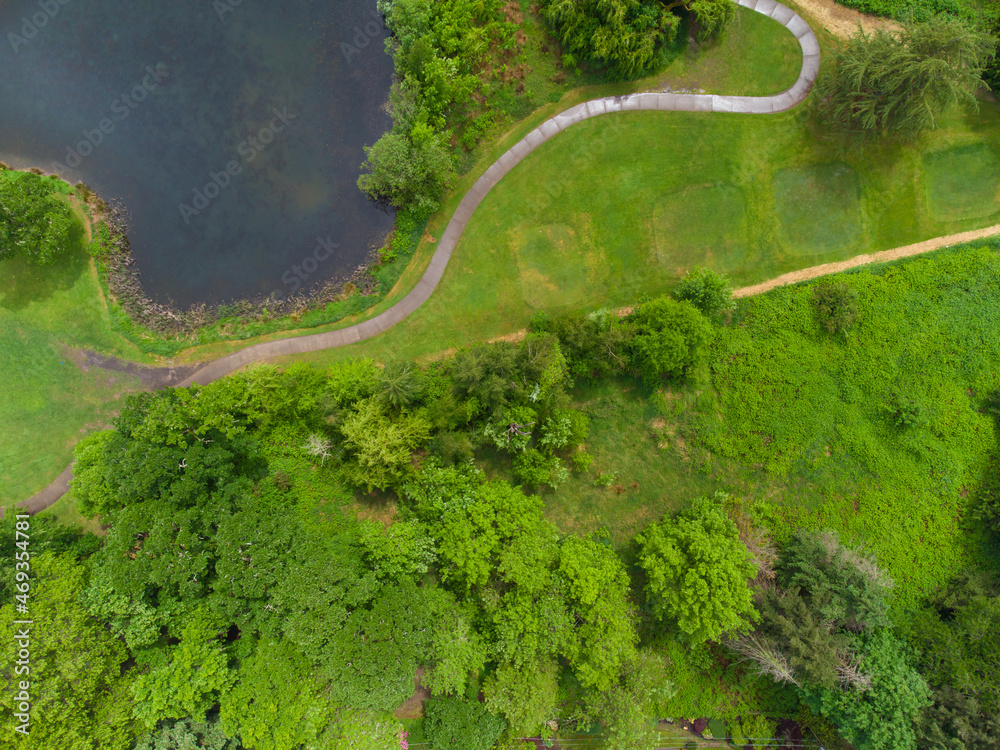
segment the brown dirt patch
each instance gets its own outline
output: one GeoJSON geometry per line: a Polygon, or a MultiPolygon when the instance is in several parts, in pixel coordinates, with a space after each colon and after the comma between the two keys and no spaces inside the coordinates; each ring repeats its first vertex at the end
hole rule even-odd
{"type": "Polygon", "coordinates": [[[508,22],[520,25],[523,21],[523,13],[520,4],[517,0],[510,0],[504,8],[504,14],[508,22]]]}
{"type": "Polygon", "coordinates": [[[417,719],[423,717],[423,702],[431,697],[430,690],[421,684],[422,677],[426,672],[426,668],[420,667],[417,671],[414,680],[414,694],[402,704],[394,710],[394,716],[398,719],[417,719]]]}
{"type": "Polygon", "coordinates": [[[143,390],[158,390],[165,387],[175,386],[199,369],[203,365],[193,365],[157,368],[147,367],[110,356],[100,355],[94,352],[63,347],[64,354],[82,371],[87,372],[96,369],[133,376],[139,379],[143,390]]]}
{"type": "Polygon", "coordinates": [[[859,25],[866,31],[870,32],[876,29],[891,29],[898,28],[898,24],[887,19],[862,13],[843,6],[832,0],[795,0],[791,5],[806,12],[811,19],[839,38],[848,38],[857,32],[859,25]]]}

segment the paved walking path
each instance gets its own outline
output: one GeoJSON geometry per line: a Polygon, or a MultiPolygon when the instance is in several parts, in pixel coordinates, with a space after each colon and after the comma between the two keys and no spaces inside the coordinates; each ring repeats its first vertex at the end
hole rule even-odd
{"type": "MultiPolygon", "coordinates": [[[[820,48],[815,35],[807,23],[789,8],[773,0],[738,0],[739,5],[771,18],[786,27],[801,44],[803,62],[799,77],[791,88],[775,96],[759,97],[662,93],[641,93],[597,99],[573,107],[551,118],[529,133],[491,166],[464,196],[439,242],[428,268],[414,289],[393,307],[362,323],[338,330],[253,345],[208,364],[177,385],[182,387],[194,384],[206,385],[254,362],[348,345],[376,336],[415,312],[433,293],[472,214],[493,187],[530,153],[562,131],[583,120],[610,113],[644,110],[757,114],[768,114],[789,110],[804,101],[819,73],[820,48]]],[[[71,466],[49,487],[19,505],[33,514],[49,507],[65,493],[72,475],[71,466]]]]}

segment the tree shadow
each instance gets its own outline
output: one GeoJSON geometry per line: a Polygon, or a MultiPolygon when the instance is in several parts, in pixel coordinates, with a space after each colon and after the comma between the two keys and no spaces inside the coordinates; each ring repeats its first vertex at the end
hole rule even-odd
{"type": "Polygon", "coordinates": [[[0,261],[0,307],[14,312],[23,311],[29,304],[47,301],[57,292],[65,291],[73,287],[81,276],[88,271],[88,256],[83,226],[78,222],[73,222],[70,232],[67,251],[49,265],[36,265],[21,257],[0,261]]]}

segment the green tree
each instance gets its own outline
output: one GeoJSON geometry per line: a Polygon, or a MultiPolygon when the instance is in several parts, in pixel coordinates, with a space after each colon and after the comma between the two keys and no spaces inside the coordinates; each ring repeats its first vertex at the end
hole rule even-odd
{"type": "Polygon", "coordinates": [[[411,581],[405,580],[398,584],[384,587],[369,606],[356,608],[337,631],[332,633],[325,651],[320,655],[324,674],[331,678],[331,694],[342,705],[378,711],[392,710],[412,695],[418,663],[425,662],[430,655],[433,632],[432,603],[433,589],[417,588],[411,581]]]}
{"type": "Polygon", "coordinates": [[[442,608],[441,616],[435,626],[432,639],[433,667],[423,678],[423,682],[435,696],[462,694],[470,680],[477,680],[490,655],[485,640],[473,624],[474,609],[467,603],[460,604],[452,598],[447,609],[442,608]]]}
{"type": "Polygon", "coordinates": [[[25,627],[14,622],[25,618],[10,604],[0,608],[0,636],[3,646],[0,656],[0,680],[5,688],[0,693],[0,706],[3,710],[2,730],[6,737],[18,739],[12,747],[27,750],[126,750],[130,747],[137,728],[130,714],[130,675],[122,676],[122,666],[128,657],[124,646],[76,601],[86,584],[86,569],[70,556],[42,553],[31,557],[29,613],[34,625],[28,626],[30,663],[19,665],[17,637],[25,627]],[[15,733],[15,727],[23,723],[13,715],[19,712],[18,697],[22,681],[29,682],[30,706],[30,728],[26,737],[15,733]]]}
{"type": "Polygon", "coordinates": [[[216,722],[200,723],[187,719],[163,722],[158,729],[140,740],[133,750],[240,750],[242,746],[238,740],[227,737],[216,722]]]}
{"type": "Polygon", "coordinates": [[[654,64],[658,47],[674,38],[678,25],[678,18],[658,3],[641,0],[546,0],[542,4],[543,16],[557,29],[561,41],[570,52],[608,65],[618,76],[625,78],[634,78],[649,70],[654,64]]]}
{"type": "Polygon", "coordinates": [[[736,16],[736,5],[729,0],[687,0],[682,4],[694,14],[698,22],[698,37],[701,42],[710,38],[721,34],[736,16]]]}
{"type": "Polygon", "coordinates": [[[422,397],[427,385],[427,379],[423,372],[412,362],[395,362],[387,365],[380,375],[376,388],[376,393],[382,405],[389,409],[401,410],[412,406],[422,397]]]}
{"type": "Polygon", "coordinates": [[[151,730],[161,719],[177,719],[189,716],[200,722],[205,720],[206,713],[233,685],[235,676],[228,666],[228,659],[223,645],[218,641],[219,633],[209,620],[203,610],[192,614],[180,632],[180,642],[167,650],[165,663],[156,666],[136,678],[131,690],[134,699],[133,714],[151,730]]]}
{"type": "Polygon", "coordinates": [[[390,714],[367,710],[347,710],[342,712],[332,733],[332,740],[323,747],[335,747],[339,750],[396,750],[405,746],[403,742],[406,735],[403,725],[390,714]]]}
{"type": "Polygon", "coordinates": [[[910,655],[904,645],[884,628],[868,634],[856,637],[855,651],[860,655],[859,669],[871,677],[869,681],[831,689],[806,687],[802,691],[804,700],[811,710],[829,718],[849,742],[859,750],[916,750],[915,723],[923,709],[930,703],[928,686],[911,664],[910,655]]]}
{"type": "Polygon", "coordinates": [[[437,210],[441,196],[452,180],[454,173],[453,159],[443,134],[436,133],[428,126],[419,124],[408,134],[386,133],[372,147],[365,147],[366,158],[358,182],[358,187],[372,199],[387,202],[398,209],[411,209],[427,216],[437,210]]]}
{"type": "Polygon", "coordinates": [[[474,501],[466,503],[455,502],[444,510],[439,527],[434,531],[438,536],[439,557],[442,563],[442,578],[446,581],[456,581],[470,591],[473,587],[485,585],[498,564],[499,555],[515,538],[541,522],[541,500],[536,496],[526,496],[518,489],[502,481],[484,482],[474,490],[474,501]]]}
{"type": "MultiPolygon", "coordinates": [[[[676,299],[690,303],[709,319],[714,319],[736,306],[732,299],[733,289],[727,278],[714,270],[702,267],[694,267],[686,274],[673,291],[673,295],[676,299]]],[[[727,2],[729,6],[735,8],[731,2],[727,2]]]]}
{"type": "Polygon", "coordinates": [[[312,660],[306,656],[291,641],[266,638],[258,643],[253,654],[240,665],[234,687],[222,699],[220,713],[222,728],[227,734],[240,737],[244,745],[255,750],[296,750],[304,745],[313,745],[331,729],[336,717],[329,693],[329,681],[319,675],[312,660]]]}
{"type": "Polygon", "coordinates": [[[624,665],[634,659],[637,640],[633,611],[629,599],[629,579],[623,563],[614,550],[592,539],[569,537],[561,544],[559,570],[568,583],[568,604],[576,625],[566,655],[581,685],[601,691],[608,690],[618,680],[624,665]]]}
{"type": "Polygon", "coordinates": [[[888,624],[887,615],[890,595],[894,585],[892,579],[879,569],[873,558],[858,553],[840,544],[835,532],[798,530],[780,553],[777,569],[777,581],[785,588],[797,587],[819,617],[837,627],[841,627],[856,631],[888,624]]]}
{"type": "Polygon", "coordinates": [[[430,699],[425,705],[425,733],[433,748],[462,748],[462,750],[491,750],[504,731],[507,725],[502,718],[491,712],[482,704],[477,701],[470,701],[460,697],[430,699]]]}
{"type": "Polygon", "coordinates": [[[761,674],[780,682],[833,688],[841,679],[841,669],[852,657],[849,638],[813,609],[801,596],[798,587],[786,591],[768,590],[761,594],[759,604],[761,620],[752,634],[740,636],[731,646],[754,663],[761,674]]]}
{"type": "Polygon", "coordinates": [[[81,228],[67,202],[57,195],[55,180],[30,173],[8,171],[0,169],[0,261],[19,255],[36,264],[43,265],[52,263],[75,242],[79,240],[81,228]]]}
{"type": "Polygon", "coordinates": [[[718,639],[720,635],[744,630],[759,616],[754,608],[749,580],[757,574],[750,554],[740,538],[736,525],[726,515],[722,505],[727,497],[719,492],[713,499],[701,498],[680,515],[649,527],[636,538],[640,546],[639,564],[645,572],[647,596],[655,614],[676,621],[679,628],[694,643],[718,639]]]}
{"type": "Polygon", "coordinates": [[[633,364],[649,384],[656,386],[664,377],[681,378],[702,361],[713,335],[711,325],[696,307],[690,303],[662,297],[639,306],[629,317],[628,321],[635,331],[631,343],[633,364]]]}
{"type": "Polygon", "coordinates": [[[920,723],[920,747],[938,747],[950,750],[995,750],[1000,747],[1000,689],[994,676],[1000,671],[1000,601],[995,586],[983,575],[967,572],[959,576],[931,596],[928,605],[915,613],[910,630],[910,639],[917,649],[919,669],[931,686],[933,705],[923,713],[920,723]]]}
{"type": "Polygon", "coordinates": [[[557,714],[558,688],[558,667],[554,660],[540,659],[519,667],[509,663],[502,664],[484,681],[483,690],[487,710],[504,716],[511,736],[521,737],[537,735],[544,723],[555,718],[557,714]]]}
{"type": "Polygon", "coordinates": [[[374,399],[365,399],[356,404],[353,412],[345,418],[341,430],[344,436],[344,443],[349,452],[349,459],[343,468],[353,482],[370,490],[375,488],[384,489],[403,483],[412,473],[411,459],[413,454],[430,436],[430,427],[425,418],[418,414],[405,413],[391,418],[383,411],[374,399]]]}
{"type": "Polygon", "coordinates": [[[982,72],[996,44],[985,32],[975,30],[941,13],[922,23],[907,22],[898,30],[879,29],[870,34],[860,30],[838,54],[830,72],[819,82],[820,112],[825,121],[836,130],[861,134],[895,134],[909,137],[923,130],[936,127],[943,112],[960,101],[976,107],[975,93],[982,84],[982,72]]]}
{"type": "Polygon", "coordinates": [[[587,713],[595,718],[609,733],[607,744],[608,750],[632,750],[636,748],[655,747],[660,738],[655,718],[665,701],[672,697],[676,691],[668,678],[668,672],[662,655],[651,651],[639,651],[632,659],[622,665],[620,676],[610,687],[602,691],[588,691],[586,702],[587,713]]]}

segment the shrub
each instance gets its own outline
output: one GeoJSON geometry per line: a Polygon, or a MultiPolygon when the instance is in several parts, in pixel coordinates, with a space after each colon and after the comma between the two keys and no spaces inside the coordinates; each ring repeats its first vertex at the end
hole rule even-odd
{"type": "Polygon", "coordinates": [[[417,125],[410,134],[386,133],[371,147],[365,147],[366,160],[362,167],[363,173],[358,180],[358,187],[374,200],[386,202],[397,208],[414,210],[420,213],[429,214],[437,210],[440,198],[454,175],[454,162],[443,134],[436,133],[427,126],[417,125]]]}
{"type": "Polygon", "coordinates": [[[535,449],[531,449],[517,456],[514,461],[514,476],[520,481],[527,485],[535,485],[546,484],[555,489],[568,479],[568,473],[561,460],[555,456],[547,456],[535,449]]]}
{"type": "Polygon", "coordinates": [[[725,276],[713,270],[701,267],[697,267],[690,270],[683,278],[673,292],[673,296],[678,300],[690,302],[708,318],[714,318],[721,314],[734,308],[735,304],[732,298],[733,289],[725,276]]]}
{"type": "Polygon", "coordinates": [[[629,316],[629,322],[635,333],[631,343],[631,357],[633,365],[647,382],[654,386],[665,377],[679,378],[684,376],[702,360],[713,334],[709,322],[695,306],[690,303],[663,297],[642,305],[629,316]]]}
{"type": "Polygon", "coordinates": [[[33,264],[44,265],[53,263],[70,246],[73,230],[80,230],[68,204],[56,196],[56,186],[54,180],[29,173],[15,172],[5,172],[0,175],[0,261],[19,254],[33,264]]]}
{"type": "Polygon", "coordinates": [[[846,332],[855,322],[858,312],[858,292],[846,283],[826,280],[820,283],[813,289],[812,302],[821,324],[830,334],[838,334],[846,332]]]}
{"type": "Polygon", "coordinates": [[[577,451],[572,454],[571,460],[573,465],[573,469],[581,473],[585,473],[589,467],[593,460],[593,456],[585,451],[577,451]]]}

